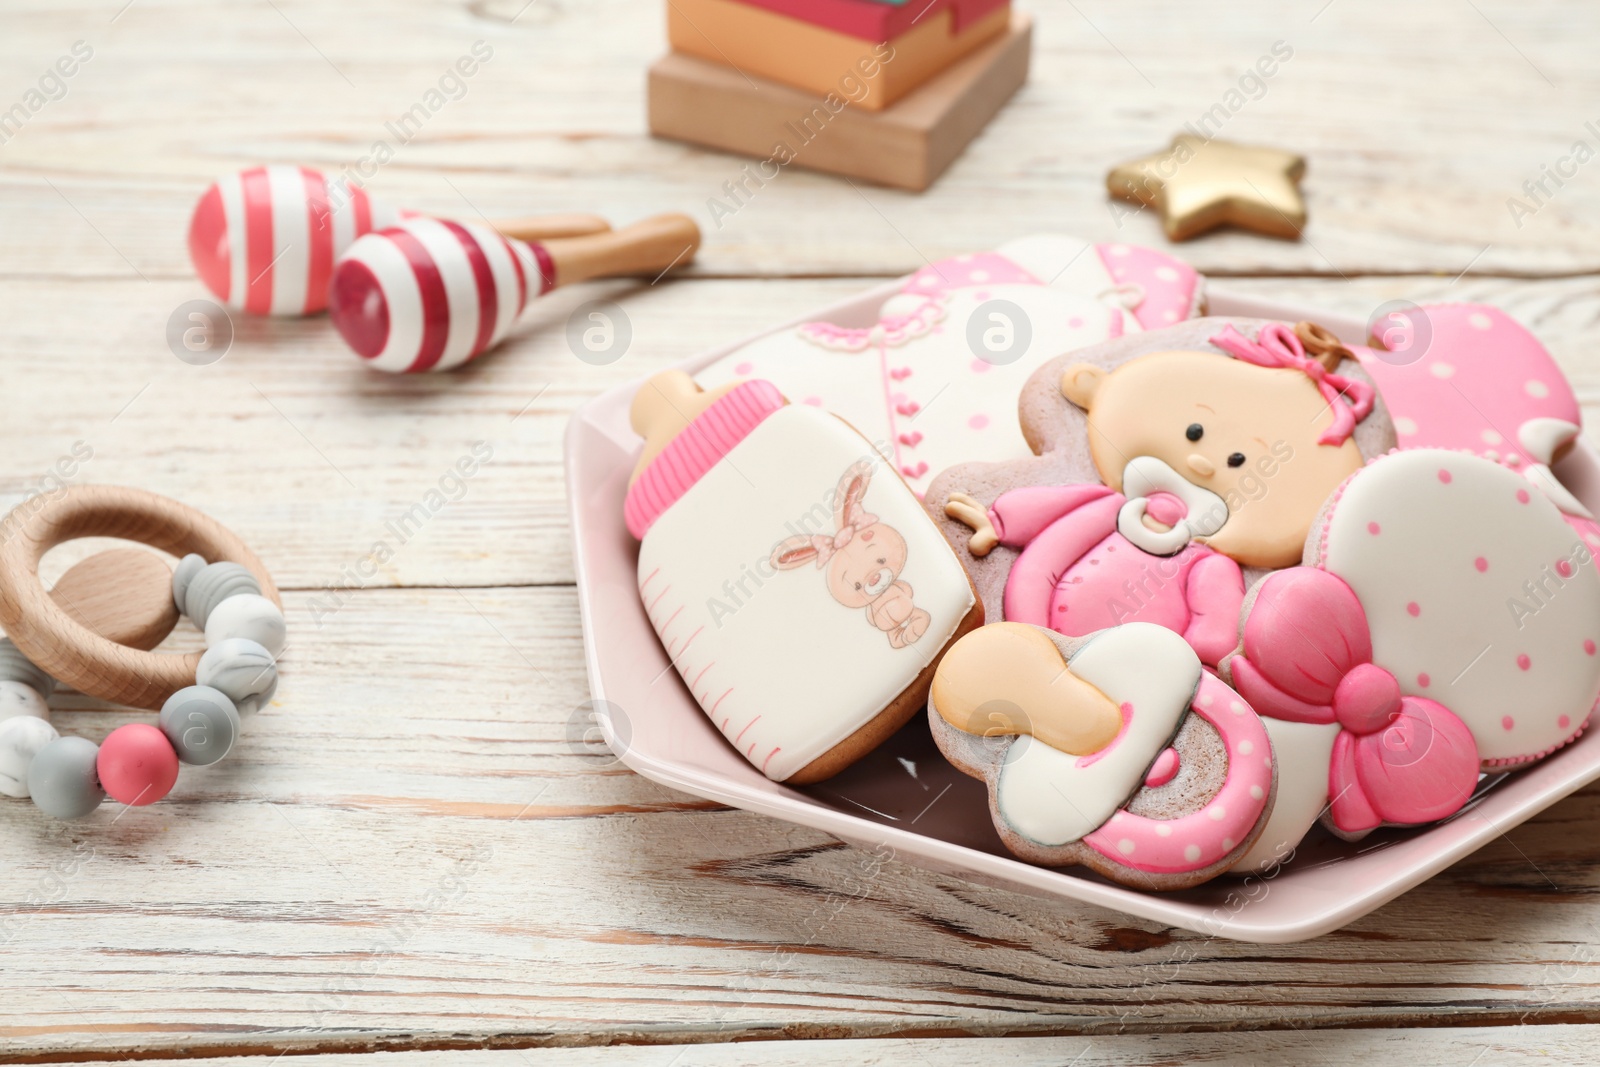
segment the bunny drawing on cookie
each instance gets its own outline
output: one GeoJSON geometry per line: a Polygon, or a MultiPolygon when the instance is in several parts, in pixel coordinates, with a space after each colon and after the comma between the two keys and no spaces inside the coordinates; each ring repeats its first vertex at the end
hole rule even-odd
{"type": "Polygon", "coordinates": [[[907,561],[907,545],[900,533],[865,510],[863,500],[871,478],[871,463],[864,461],[853,465],[841,478],[835,491],[834,512],[836,531],[833,535],[790,536],[774,548],[769,562],[778,570],[792,570],[813,562],[817,569],[826,569],[826,587],[836,601],[848,608],[864,608],[870,625],[887,634],[890,645],[899,650],[920,640],[930,624],[930,613],[915,606],[913,588],[899,577],[907,561]]]}

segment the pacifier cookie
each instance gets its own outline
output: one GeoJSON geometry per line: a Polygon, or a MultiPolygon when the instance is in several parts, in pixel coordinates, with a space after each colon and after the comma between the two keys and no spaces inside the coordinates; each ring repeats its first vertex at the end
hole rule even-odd
{"type": "Polygon", "coordinates": [[[1037,626],[998,622],[957,640],[936,670],[929,705],[929,720],[938,747],[959,769],[988,783],[993,824],[1008,849],[1024,860],[1050,866],[1083,865],[1128,886],[1172,890],[1197,884],[1231,867],[1251,846],[1265,825],[1276,783],[1272,749],[1264,726],[1244,701],[1207,670],[1186,642],[1166,627],[1134,622],[1073,641],[1037,626]]]}
{"type": "Polygon", "coordinates": [[[982,608],[964,570],[915,495],[866,440],[840,419],[808,405],[790,405],[770,382],[750,381],[703,393],[688,376],[673,370],[646,381],[632,405],[632,424],[647,440],[623,507],[628,529],[639,539],[638,594],[671,662],[701,708],[741,756],[773,780],[800,784],[835,775],[887,738],[922,708],[938,657],[955,638],[982,623],[982,608]]]}
{"type": "Polygon", "coordinates": [[[1075,638],[1134,621],[1155,623],[1182,635],[1210,667],[1234,649],[1247,579],[1299,562],[1307,533],[1327,497],[1368,459],[1394,447],[1394,431],[1370,380],[1343,348],[1307,347],[1288,324],[1243,320],[1202,319],[1078,351],[1049,362],[1031,377],[1019,400],[1020,425],[1036,457],[1000,464],[963,464],[936,477],[926,497],[984,599],[988,618],[1035,624],[1075,638]]]}

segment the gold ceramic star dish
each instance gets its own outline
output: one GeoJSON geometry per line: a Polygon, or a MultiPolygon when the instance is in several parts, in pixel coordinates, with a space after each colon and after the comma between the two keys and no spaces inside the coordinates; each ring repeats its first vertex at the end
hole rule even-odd
{"type": "Polygon", "coordinates": [[[1305,157],[1274,149],[1206,139],[1188,133],[1175,136],[1170,148],[1114,167],[1107,175],[1107,188],[1114,197],[1155,207],[1161,214],[1165,231],[1170,240],[1181,241],[1229,223],[1273,236],[1297,239],[1307,221],[1305,204],[1298,185],[1305,172],[1305,157]]]}

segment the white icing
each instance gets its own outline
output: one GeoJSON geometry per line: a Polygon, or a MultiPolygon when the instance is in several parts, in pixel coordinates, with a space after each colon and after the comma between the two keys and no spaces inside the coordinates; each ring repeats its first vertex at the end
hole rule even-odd
{"type": "MultiPolygon", "coordinates": [[[[817,404],[839,415],[894,457],[895,466],[919,492],[942,470],[965,461],[998,461],[1031,456],[1016,416],[1017,397],[1032,372],[1052,357],[1141,329],[1136,318],[1097,297],[1116,286],[1094,248],[1065,238],[1035,238],[1005,246],[1000,252],[1022,256],[1014,261],[1046,284],[981,284],[943,290],[943,318],[924,332],[907,331],[893,344],[857,345],[853,351],[808,339],[799,329],[768,335],[697,372],[695,380],[708,389],[745,378],[771,380],[794,404],[817,404]],[[967,341],[968,326],[977,310],[990,300],[1006,300],[1021,308],[1031,326],[1031,341],[1021,357],[1004,364],[981,361],[967,341]]],[[[929,297],[892,296],[881,310],[890,317],[915,312],[929,297]]]]}
{"type": "Polygon", "coordinates": [[[1214,535],[1224,526],[1229,516],[1229,510],[1223,498],[1185,478],[1164,461],[1155,456],[1138,456],[1128,462],[1122,476],[1123,492],[1129,498],[1118,513],[1118,531],[1141,550],[1160,556],[1173,555],[1187,546],[1194,537],[1214,535]],[[1186,508],[1186,515],[1167,531],[1159,532],[1146,526],[1143,521],[1148,505],[1147,497],[1153,492],[1165,492],[1178,498],[1186,508]]]}
{"type": "Polygon", "coordinates": [[[1566,420],[1547,417],[1528,419],[1519,426],[1517,433],[1519,443],[1535,462],[1548,466],[1553,461],[1555,451],[1578,435],[1580,427],[1566,420]]]}
{"type": "Polygon", "coordinates": [[[771,415],[663,513],[642,541],[639,558],[640,594],[660,638],[692,694],[742,755],[776,781],[785,779],[853,734],[895,700],[934,659],[975,602],[963,568],[913,493],[880,462],[865,493],[863,508],[905,538],[907,562],[897,577],[912,588],[915,607],[932,615],[927,631],[915,643],[896,649],[863,610],[843,606],[827,591],[826,572],[811,565],[779,572],[768,563],[775,545],[791,535],[835,534],[834,506],[838,479],[857,461],[876,458],[868,444],[836,418],[804,405],[790,405],[771,415]]]}
{"type": "Polygon", "coordinates": [[[1139,789],[1153,761],[1170,742],[1198,686],[1202,669],[1197,656],[1179,634],[1154,624],[1134,622],[1096,634],[1069,662],[1072,673],[1120,705],[1132,705],[1132,718],[1111,748],[1088,758],[1066,754],[1030,736],[1022,736],[1008,749],[995,791],[996,803],[1003,820],[1017,833],[1041,845],[1054,846],[1077,841],[1106,822],[1139,789]]]}
{"type": "Polygon", "coordinates": [[[1394,453],[1375,461],[1351,479],[1327,523],[1323,566],[1349,584],[1365,608],[1372,637],[1374,662],[1395,674],[1405,693],[1431,698],[1451,709],[1474,733],[1483,760],[1532,757],[1566,741],[1589,714],[1600,691],[1600,656],[1586,653],[1585,641],[1600,641],[1600,572],[1586,561],[1587,550],[1550,500],[1528,490],[1523,477],[1494,463],[1463,453],[1429,449],[1394,453]],[[1567,561],[1568,575],[1560,575],[1560,561],[1567,561]]]}
{"type": "Polygon", "coordinates": [[[1298,843],[1317,821],[1328,802],[1329,765],[1334,740],[1341,731],[1337,724],[1299,723],[1263,716],[1262,721],[1266,728],[1277,763],[1277,791],[1268,820],[1259,839],[1230,870],[1239,873],[1261,872],[1288,861],[1298,843]]]}

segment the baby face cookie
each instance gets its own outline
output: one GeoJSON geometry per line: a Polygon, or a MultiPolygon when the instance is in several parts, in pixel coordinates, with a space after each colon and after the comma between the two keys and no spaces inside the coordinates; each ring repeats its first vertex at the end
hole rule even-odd
{"type": "Polygon", "coordinates": [[[1022,428],[1038,457],[1008,464],[959,466],[935,479],[927,502],[947,515],[946,534],[970,568],[992,616],[1047,627],[1067,636],[1081,636],[1132,621],[1153,622],[1183,635],[1208,666],[1234,650],[1247,569],[1256,574],[1299,562],[1307,533],[1327,497],[1368,458],[1394,446],[1393,434],[1370,382],[1340,347],[1311,350],[1288,324],[1204,319],[1085,350],[1049,363],[1030,379],[1019,404],[1022,428]]]}
{"type": "Polygon", "coordinates": [[[645,383],[634,403],[632,421],[647,443],[623,509],[630,529],[639,539],[638,594],[673,665],[701,708],[741,755],[773,780],[806,784],[838,773],[901,727],[924,703],[934,667],[947,644],[982,622],[982,608],[962,567],[916,497],[863,438],[838,418],[808,406],[788,404],[772,384],[756,380],[705,394],[680,372],[668,372],[645,383]]]}
{"type": "Polygon", "coordinates": [[[847,420],[891,457],[895,468],[920,493],[935,473],[959,461],[1016,459],[1029,453],[1013,417],[1016,395],[1037,366],[1060,353],[1190,317],[1201,301],[1200,279],[1191,268],[1163,254],[1126,245],[1090,245],[1065,237],[1038,236],[1010,243],[995,251],[940,261],[916,273],[865,322],[813,322],[757,340],[700,371],[695,378],[708,389],[753,376],[771,381],[796,401],[824,408],[847,420]]]}
{"type": "Polygon", "coordinates": [[[1452,815],[1470,798],[1480,771],[1518,767],[1564,746],[1582,730],[1600,693],[1600,579],[1587,546],[1556,508],[1515,471],[1468,453],[1423,448],[1387,454],[1355,474],[1326,507],[1306,545],[1306,565],[1274,573],[1254,589],[1244,612],[1240,651],[1223,663],[1223,674],[1264,717],[1283,765],[1284,784],[1268,830],[1244,867],[1286,854],[1318,818],[1343,837],[1357,837],[1381,825],[1415,825],[1452,815]]]}
{"type": "Polygon", "coordinates": [[[930,723],[939,748],[959,769],[988,783],[993,822],[1006,847],[1025,860],[1050,866],[1081,864],[1126,885],[1171,890],[1196,884],[1232,867],[1258,837],[1271,807],[1276,776],[1270,743],[1261,721],[1237,694],[1205,670],[1184,640],[1163,627],[1136,622],[1075,641],[1023,623],[998,623],[969,634],[954,645],[936,670],[929,707],[930,723]]]}

